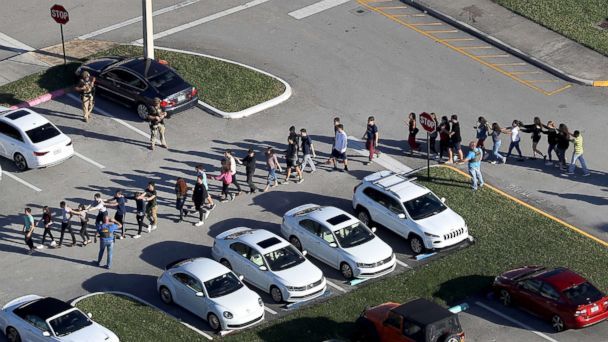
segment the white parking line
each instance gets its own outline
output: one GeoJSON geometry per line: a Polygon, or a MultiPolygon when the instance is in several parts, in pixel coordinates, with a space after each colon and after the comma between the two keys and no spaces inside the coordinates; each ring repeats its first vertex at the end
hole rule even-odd
{"type": "Polygon", "coordinates": [[[9,172],[5,171],[2,171],[3,174],[9,177],[26,186],[32,189],[37,192],[41,192],[42,190],[39,188],[25,181],[9,172]]]}
{"type": "Polygon", "coordinates": [[[410,268],[410,266],[404,262],[399,260],[400,259],[396,259],[396,263],[405,268],[410,268]]]}
{"type": "Polygon", "coordinates": [[[326,279],[326,283],[331,286],[340,291],[346,293],[347,291],[341,287],[326,279]]]}
{"type": "Polygon", "coordinates": [[[269,313],[275,315],[277,314],[277,312],[271,309],[266,306],[264,306],[264,310],[269,313]]]}
{"type": "MultiPolygon", "coordinates": [[[[194,21],[175,27],[171,29],[154,34],[154,39],[159,39],[191,28],[226,16],[264,3],[271,0],[254,0],[245,4],[234,7],[228,9],[194,21]]],[[[131,43],[138,44],[142,44],[144,39],[139,39],[131,43]]]]}
{"type": "Polygon", "coordinates": [[[35,50],[34,48],[23,43],[1,32],[0,33],[0,45],[16,52],[20,52],[21,53],[35,50]]]}
{"type": "Polygon", "coordinates": [[[558,341],[540,332],[534,330],[529,326],[519,321],[512,318],[507,315],[500,312],[480,302],[475,302],[475,304],[501,317],[502,318],[507,320],[513,323],[518,325],[523,328],[549,341],[554,342],[558,342],[558,341]]]}
{"type": "Polygon", "coordinates": [[[340,5],[350,1],[351,0],[323,0],[313,4],[305,7],[295,11],[288,13],[289,15],[298,20],[305,18],[309,16],[313,15],[340,5]]]}
{"type": "Polygon", "coordinates": [[[105,167],[105,166],[77,152],[74,152],[74,155],[84,160],[101,169],[104,169],[105,167]]]}
{"type": "MultiPolygon", "coordinates": [[[[97,30],[81,36],[77,37],[77,39],[83,40],[91,38],[114,30],[136,23],[142,21],[142,16],[140,16],[97,30]]],[[[151,13],[153,17],[162,14],[182,8],[198,2],[201,0],[188,0],[158,10],[151,13]]]]}

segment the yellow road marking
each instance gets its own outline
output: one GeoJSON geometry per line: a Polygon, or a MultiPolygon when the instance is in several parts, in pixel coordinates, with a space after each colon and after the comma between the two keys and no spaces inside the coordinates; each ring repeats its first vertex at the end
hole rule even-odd
{"type": "Polygon", "coordinates": [[[370,0],[366,2],[371,3],[375,3],[390,2],[394,0],[392,0],[370,0]]]}
{"type": "Polygon", "coordinates": [[[448,38],[446,39],[441,39],[436,41],[441,42],[451,42],[468,41],[472,41],[475,39],[471,38],[448,38]]]}
{"type": "MultiPolygon", "coordinates": [[[[423,32],[431,34],[442,33],[455,33],[460,32],[457,30],[431,30],[427,31],[421,31],[423,32]]],[[[412,27],[415,27],[410,24],[406,24],[412,27]]]]}
{"type": "Polygon", "coordinates": [[[458,48],[468,50],[477,49],[492,49],[495,47],[489,46],[465,46],[461,47],[458,48]]]}
{"type": "Polygon", "coordinates": [[[608,87],[608,81],[594,81],[593,84],[594,87],[608,87]]]}
{"type": "Polygon", "coordinates": [[[516,63],[505,63],[491,64],[494,66],[524,66],[528,64],[522,62],[518,62],[516,63]]]}
{"type": "Polygon", "coordinates": [[[563,91],[573,86],[570,84],[569,84],[565,85],[565,86],[554,91],[549,93],[548,95],[553,95],[563,91]]]}
{"type": "Polygon", "coordinates": [[[548,83],[559,82],[559,80],[525,80],[526,82],[535,83],[548,83]]]}
{"type": "Polygon", "coordinates": [[[413,26],[439,26],[444,25],[444,23],[434,22],[432,23],[424,23],[410,24],[413,26]]]}
{"type": "Polygon", "coordinates": [[[397,14],[393,16],[397,17],[425,17],[428,15],[424,14],[397,14]]]}
{"type": "MultiPolygon", "coordinates": [[[[432,35],[432,33],[452,33],[459,32],[456,30],[450,30],[447,32],[443,31],[439,32],[427,31],[422,30],[400,19],[394,15],[384,12],[370,5],[363,0],[357,0],[358,3],[365,7],[382,15],[431,39],[449,48],[461,53],[478,62],[502,74],[543,94],[548,95],[554,94],[546,91],[541,88],[512,75],[508,72],[498,67],[500,66],[513,65],[527,65],[524,63],[494,64],[488,62],[472,54],[449,43],[450,40],[438,38],[432,35]]],[[[474,40],[470,38],[454,38],[450,41],[457,41],[455,39],[463,40],[466,39],[474,40]]]]}
{"type": "Polygon", "coordinates": [[[476,57],[481,58],[506,58],[511,57],[510,55],[506,54],[497,54],[493,55],[476,55],[476,57]]]}
{"type": "MultiPolygon", "coordinates": [[[[486,183],[485,186],[486,187],[505,197],[538,213],[578,233],[599,243],[604,246],[608,247],[608,242],[602,240],[593,235],[586,232],[581,229],[574,226],[546,212],[510,195],[499,189],[486,183]]],[[[451,166],[445,165],[441,167],[445,167],[455,171],[464,176],[470,179],[470,175],[459,169],[451,166]]]]}
{"type": "Polygon", "coordinates": [[[384,7],[375,7],[376,9],[385,10],[398,9],[402,9],[409,8],[406,6],[388,6],[384,7]]]}
{"type": "Polygon", "coordinates": [[[511,75],[517,75],[534,74],[539,74],[542,72],[538,71],[522,71],[518,72],[510,72],[511,75]]]}

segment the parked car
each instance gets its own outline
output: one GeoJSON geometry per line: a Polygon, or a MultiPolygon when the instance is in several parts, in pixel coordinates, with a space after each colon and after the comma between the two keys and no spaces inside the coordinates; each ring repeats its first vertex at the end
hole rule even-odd
{"type": "Polygon", "coordinates": [[[374,234],[375,228],[369,228],[351,215],[338,208],[311,204],[306,204],[290,210],[284,215],[281,230],[282,235],[286,238],[300,251],[307,250],[309,254],[332,267],[339,270],[346,279],[357,278],[374,278],[390,273],[395,269],[396,261],[392,248],[374,234]]]}
{"type": "Polygon", "coordinates": [[[109,57],[103,57],[86,62],[76,70],[76,76],[80,77],[81,73],[86,70],[97,79],[96,88],[102,95],[136,108],[138,114],[141,119],[145,119],[148,113],[147,107],[153,104],[153,100],[156,96],[161,99],[161,106],[168,114],[180,112],[194,106],[198,103],[197,89],[186,81],[171,67],[154,60],[141,58],[109,57]]]}
{"type": "Polygon", "coordinates": [[[320,269],[305,258],[306,251],[302,253],[280,237],[266,230],[240,227],[223,232],[216,237],[212,250],[213,258],[238,274],[242,274],[247,282],[270,294],[273,300],[278,303],[285,301],[294,302],[312,299],[322,295],[326,290],[326,280],[320,269]]]}
{"type": "Polygon", "coordinates": [[[69,304],[58,299],[33,295],[26,295],[7,303],[0,312],[0,328],[6,335],[9,342],[66,341],[119,342],[118,338],[113,332],[91,320],[91,314],[86,314],[69,304]]]}
{"type": "Polygon", "coordinates": [[[60,131],[54,124],[39,114],[29,109],[18,109],[0,114],[0,155],[13,161],[16,167],[21,171],[27,170],[29,168],[42,168],[58,164],[72,157],[74,154],[73,144],[71,139],[60,131]]]}
{"type": "Polygon", "coordinates": [[[264,305],[260,296],[242,283],[242,277],[237,276],[227,268],[213,260],[206,258],[180,260],[167,265],[165,272],[157,279],[157,287],[162,301],[167,304],[175,303],[207,321],[213,331],[242,329],[253,325],[264,320],[264,305]]]}
{"type": "Polygon", "coordinates": [[[385,170],[368,175],[360,184],[355,187],[352,204],[359,220],[368,226],[375,222],[409,240],[409,246],[414,254],[420,254],[427,250],[439,249],[456,245],[469,239],[468,228],[462,217],[445,205],[445,199],[440,199],[427,188],[415,182],[415,178],[410,178],[407,174],[393,172],[385,170]]]}
{"type": "Polygon", "coordinates": [[[354,340],[363,341],[410,342],[464,342],[465,335],[459,321],[458,316],[447,309],[433,302],[423,299],[417,299],[405,304],[401,304],[389,302],[374,307],[366,308],[357,320],[357,332],[354,340]]]}
{"type": "Polygon", "coordinates": [[[547,268],[540,266],[526,266],[508,271],[496,277],[493,284],[493,291],[505,307],[514,304],[538,316],[551,322],[553,329],[558,332],[571,328],[581,328],[601,322],[608,318],[608,296],[599,290],[587,280],[573,271],[563,267],[547,268]]]}

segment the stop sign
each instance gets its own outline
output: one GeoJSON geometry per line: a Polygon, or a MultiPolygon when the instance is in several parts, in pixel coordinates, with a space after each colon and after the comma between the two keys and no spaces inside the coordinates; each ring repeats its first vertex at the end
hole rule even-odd
{"type": "Polygon", "coordinates": [[[51,10],[51,16],[57,23],[62,24],[66,24],[69,20],[69,15],[67,11],[63,6],[56,4],[51,7],[50,12],[51,10]]]}
{"type": "Polygon", "coordinates": [[[427,132],[431,133],[435,131],[436,129],[436,123],[429,113],[424,112],[419,115],[419,120],[421,125],[427,132]]]}

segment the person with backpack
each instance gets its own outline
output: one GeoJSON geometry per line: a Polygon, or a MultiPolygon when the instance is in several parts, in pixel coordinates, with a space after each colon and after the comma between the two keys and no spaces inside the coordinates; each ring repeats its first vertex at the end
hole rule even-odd
{"type": "Polygon", "coordinates": [[[469,144],[470,149],[467,155],[462,161],[458,162],[458,164],[468,163],[468,171],[472,179],[472,188],[475,192],[479,187],[483,187],[484,183],[483,177],[480,169],[481,165],[481,161],[483,157],[483,152],[481,148],[477,147],[477,142],[472,140],[469,144]]]}
{"type": "Polygon", "coordinates": [[[44,232],[43,232],[41,245],[44,246],[45,240],[46,242],[46,238],[47,234],[49,236],[51,240],[50,247],[56,247],[56,242],[51,232],[52,220],[52,214],[50,209],[48,206],[44,206],[43,208],[42,223],[44,228],[44,232]]]}
{"type": "Polygon", "coordinates": [[[300,131],[301,141],[301,149],[303,153],[303,161],[301,167],[303,173],[305,168],[309,164],[311,169],[310,173],[314,173],[316,170],[315,164],[312,158],[315,157],[316,159],[316,154],[312,140],[308,134],[306,129],[302,128],[300,131]]]}

